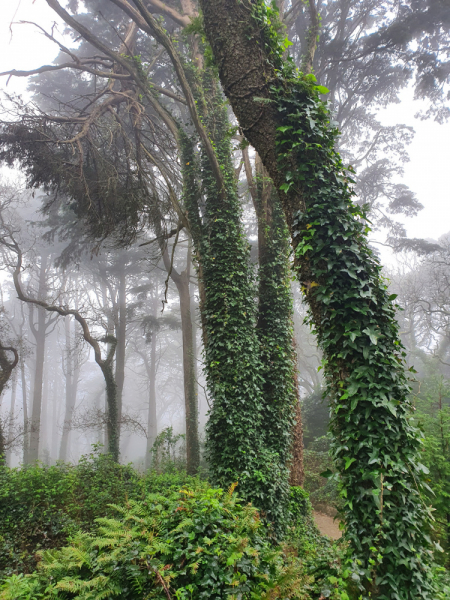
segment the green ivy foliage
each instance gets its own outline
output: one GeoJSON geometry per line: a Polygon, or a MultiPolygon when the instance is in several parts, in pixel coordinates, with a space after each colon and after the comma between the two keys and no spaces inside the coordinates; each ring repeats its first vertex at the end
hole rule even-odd
{"type": "Polygon", "coordinates": [[[421,443],[417,430],[412,426],[408,383],[405,373],[404,350],[399,339],[394,305],[382,277],[379,261],[368,245],[365,213],[352,201],[352,168],[345,168],[335,148],[338,133],[327,106],[319,95],[328,91],[317,84],[315,75],[299,73],[292,60],[283,56],[286,48],[272,24],[277,14],[275,3],[269,6],[261,0],[253,4],[254,16],[259,23],[266,52],[275,69],[276,79],[270,82],[270,100],[276,107],[279,121],[277,147],[279,169],[285,175],[281,191],[298,206],[291,231],[295,252],[295,266],[309,309],[309,320],[324,354],[324,372],[332,410],[333,454],[340,474],[347,538],[363,573],[361,588],[367,596],[400,600],[434,598],[429,565],[432,545],[429,533],[429,511],[422,498],[424,466],[418,460],[421,443]]]}
{"type": "MultiPolygon", "coordinates": [[[[291,416],[287,414],[286,405],[272,410],[270,422],[268,418],[269,410],[263,391],[265,373],[262,362],[260,342],[256,331],[257,313],[255,277],[249,258],[249,247],[241,222],[241,208],[231,156],[231,131],[226,107],[215,76],[209,70],[196,74],[197,106],[214,147],[224,177],[224,190],[219,190],[206,153],[202,150],[199,158],[195,156],[193,139],[182,135],[183,154],[184,202],[188,212],[205,296],[201,307],[204,330],[206,377],[212,404],[207,425],[207,450],[213,483],[225,488],[238,481],[240,496],[253,502],[274,525],[274,532],[280,535],[286,526],[289,489],[287,463],[291,416]],[[282,431],[279,440],[268,442],[272,431],[282,431]],[[200,194],[204,197],[200,217],[200,194]]],[[[269,350],[282,356],[287,350],[279,344],[279,348],[269,350]]],[[[289,385],[283,382],[278,399],[289,385]]],[[[286,368],[278,377],[278,382],[287,373],[286,368]]]]}
{"type": "Polygon", "coordinates": [[[287,227],[278,197],[274,189],[266,207],[262,201],[264,182],[256,181],[258,210],[260,248],[259,253],[259,297],[257,329],[261,348],[264,404],[263,409],[263,428],[265,432],[265,442],[269,449],[278,455],[280,468],[285,470],[284,478],[286,494],[289,476],[288,469],[291,452],[292,434],[297,398],[294,375],[296,368],[296,358],[293,345],[293,304],[290,283],[291,279],[289,259],[290,247],[287,227]]]}
{"type": "Polygon", "coordinates": [[[42,552],[38,570],[30,576],[12,576],[4,584],[0,593],[0,600],[68,598],[75,600],[102,600],[106,598],[137,599],[218,599],[243,600],[274,599],[307,600],[309,580],[299,560],[284,555],[282,551],[273,548],[267,540],[267,533],[256,509],[249,505],[244,505],[237,499],[232,486],[228,492],[203,486],[195,489],[183,489],[167,495],[150,494],[143,502],[130,501],[123,506],[112,506],[117,517],[97,519],[98,531],[93,534],[77,533],[71,545],[61,549],[42,552]]]}

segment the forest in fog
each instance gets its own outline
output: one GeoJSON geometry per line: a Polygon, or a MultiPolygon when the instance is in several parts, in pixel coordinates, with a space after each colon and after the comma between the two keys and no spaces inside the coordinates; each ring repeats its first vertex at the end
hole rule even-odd
{"type": "Polygon", "coordinates": [[[439,0],[38,0],[54,19],[28,23],[54,45],[54,61],[26,71],[13,69],[1,74],[0,135],[0,599],[69,598],[196,598],[332,600],[446,600],[450,593],[450,232],[427,239],[408,237],[408,222],[419,219],[428,198],[418,196],[402,179],[415,132],[411,124],[385,125],[381,113],[411,94],[419,101],[421,122],[448,122],[450,4],[439,0]],[[24,94],[9,91],[8,81],[27,80],[24,94]]]}

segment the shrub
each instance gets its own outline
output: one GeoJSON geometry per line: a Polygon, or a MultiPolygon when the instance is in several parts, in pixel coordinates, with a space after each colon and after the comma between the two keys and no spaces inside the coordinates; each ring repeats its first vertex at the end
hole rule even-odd
{"type": "Polygon", "coordinates": [[[82,457],[77,466],[60,463],[54,466],[36,465],[13,469],[0,466],[0,578],[17,573],[29,573],[36,567],[36,551],[60,547],[67,543],[68,537],[75,534],[79,529],[90,532],[95,525],[95,519],[100,516],[107,517],[115,514],[110,504],[123,504],[127,499],[143,500],[149,492],[161,493],[171,489],[177,489],[186,484],[195,487],[199,482],[181,471],[168,474],[157,474],[153,471],[142,476],[129,465],[121,465],[113,461],[109,455],[101,454],[98,446],[90,455],[82,457]]]}
{"type": "Polygon", "coordinates": [[[97,520],[99,528],[96,534],[76,533],[72,545],[61,549],[44,551],[36,573],[22,577],[13,576],[6,581],[0,595],[0,600],[22,600],[30,598],[68,598],[88,600],[119,597],[123,600],[137,598],[165,600],[169,598],[222,599],[308,599],[308,582],[298,559],[286,556],[280,549],[274,549],[267,540],[267,531],[254,507],[242,504],[233,493],[233,487],[226,493],[219,489],[204,487],[171,492],[167,497],[152,493],[142,502],[130,501],[123,507],[113,506],[119,518],[102,518],[97,520]]]}

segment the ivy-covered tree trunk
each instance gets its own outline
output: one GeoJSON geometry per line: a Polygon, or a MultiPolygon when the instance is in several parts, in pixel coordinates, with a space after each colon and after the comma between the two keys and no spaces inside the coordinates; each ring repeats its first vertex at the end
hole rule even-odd
{"type": "Polygon", "coordinates": [[[283,526],[286,516],[288,493],[288,478],[284,457],[270,446],[265,415],[263,391],[263,370],[259,341],[256,332],[255,286],[253,273],[249,260],[249,246],[241,224],[241,209],[234,170],[231,159],[231,133],[226,107],[216,80],[211,74],[206,72],[199,90],[198,107],[215,149],[224,179],[224,188],[219,190],[206,152],[202,149],[200,164],[192,149],[192,140],[184,139],[183,169],[184,173],[184,202],[187,210],[204,292],[201,309],[204,330],[206,377],[212,405],[207,426],[207,449],[213,478],[216,484],[226,488],[237,480],[241,496],[254,502],[278,528],[283,526]],[[200,179],[205,202],[200,213],[200,179]]]}
{"type": "Polygon", "coordinates": [[[258,251],[259,275],[257,331],[260,339],[263,366],[264,426],[266,433],[266,442],[274,452],[278,452],[280,459],[290,471],[289,480],[292,485],[302,486],[304,477],[303,462],[303,443],[301,414],[298,393],[297,368],[293,332],[293,304],[290,284],[289,237],[281,205],[273,185],[264,168],[257,154],[255,164],[255,176],[253,176],[247,148],[243,152],[246,176],[256,214],[258,227],[258,251]]]}
{"type": "Polygon", "coordinates": [[[295,268],[309,306],[310,320],[324,354],[325,375],[333,411],[334,455],[341,477],[347,537],[359,562],[364,589],[374,597],[393,599],[433,598],[429,566],[431,544],[427,535],[429,516],[420,496],[422,467],[418,460],[420,438],[410,423],[411,407],[404,363],[404,353],[399,339],[394,306],[382,278],[380,264],[367,244],[367,230],[363,216],[352,200],[351,177],[334,148],[338,132],[332,127],[329,111],[318,95],[327,91],[316,84],[314,75],[300,75],[291,60],[286,60],[284,54],[288,42],[281,43],[276,29],[277,11],[262,0],[201,0],[205,30],[211,44],[223,86],[245,135],[258,152],[279,192],[295,252],[295,268]]]}

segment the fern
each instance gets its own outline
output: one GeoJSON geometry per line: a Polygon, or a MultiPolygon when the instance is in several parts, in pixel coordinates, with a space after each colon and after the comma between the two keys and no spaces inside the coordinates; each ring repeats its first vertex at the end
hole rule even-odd
{"type": "Polygon", "coordinates": [[[117,518],[98,518],[96,535],[81,533],[74,537],[71,546],[42,553],[38,570],[30,576],[9,579],[1,591],[0,600],[36,600],[40,599],[103,600],[114,598],[125,600],[145,599],[166,600],[168,594],[177,599],[198,598],[236,597],[242,600],[281,598],[303,600],[306,578],[297,559],[285,557],[281,551],[271,547],[267,541],[267,533],[256,509],[250,505],[242,505],[234,494],[234,483],[227,492],[207,488],[194,490],[184,489],[165,496],[149,495],[144,502],[129,501],[123,506],[110,506],[116,512],[117,518]]]}

